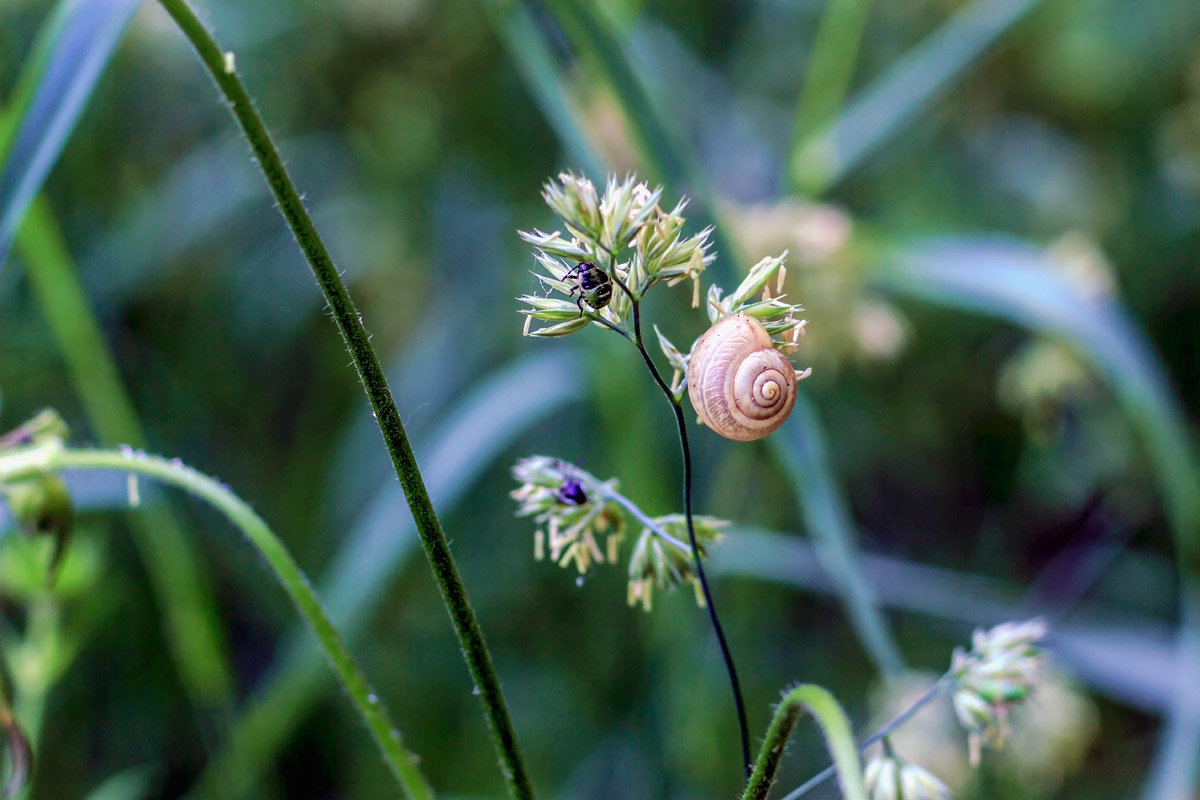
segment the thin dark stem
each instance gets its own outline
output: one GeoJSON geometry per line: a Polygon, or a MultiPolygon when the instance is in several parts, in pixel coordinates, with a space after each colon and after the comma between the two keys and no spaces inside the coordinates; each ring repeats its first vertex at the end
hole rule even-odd
{"type": "Polygon", "coordinates": [[[741,742],[742,760],[748,776],[752,767],[746,711],[734,660],[716,610],[713,598],[702,563],[694,530],[692,510],[692,479],[691,456],[682,406],[671,399],[677,422],[684,464],[684,481],[685,513],[689,538],[697,574],[705,599],[709,617],[718,640],[729,677],[736,707],[741,742]]]}
{"type": "MultiPolygon", "coordinates": [[[[597,241],[596,245],[608,255],[609,266],[608,273],[610,278],[623,292],[629,299],[636,315],[638,299],[621,279],[617,273],[616,268],[616,254],[612,250],[597,241]]],[[[640,330],[637,335],[640,342],[640,330]]]]}
{"type": "Polygon", "coordinates": [[[748,778],[753,767],[750,754],[750,744],[745,706],[734,660],[720,621],[704,569],[694,530],[692,502],[692,461],[684,414],[681,404],[659,372],[642,341],[640,323],[640,303],[632,301],[633,316],[634,342],[655,381],[671,403],[676,418],[684,468],[684,503],[685,517],[692,557],[710,621],[718,640],[722,655],[731,685],[738,719],[741,744],[742,762],[748,778]]]}
{"type": "Polygon", "coordinates": [[[596,312],[585,312],[588,317],[594,322],[600,324],[613,330],[628,340],[634,341],[630,333],[606,319],[596,312]]]}
{"type": "Polygon", "coordinates": [[[316,277],[363,384],[401,484],[428,559],[443,596],[480,697],[511,797],[518,799],[533,798],[533,792],[491,656],[430,499],[389,386],[365,326],[278,153],[250,97],[237,74],[232,55],[225,54],[185,0],[159,0],[197,52],[230,107],[287,222],[316,277]]]}

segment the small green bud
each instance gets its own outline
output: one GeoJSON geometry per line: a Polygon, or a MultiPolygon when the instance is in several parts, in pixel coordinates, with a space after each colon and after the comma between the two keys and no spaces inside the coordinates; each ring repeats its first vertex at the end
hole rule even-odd
{"type": "Polygon", "coordinates": [[[72,526],[74,518],[74,509],[67,487],[60,477],[53,473],[45,473],[36,477],[11,484],[3,489],[12,515],[24,532],[30,535],[66,535],[72,526]]]}
{"type": "Polygon", "coordinates": [[[48,570],[51,582],[57,570],[70,537],[74,522],[74,507],[68,490],[62,479],[55,473],[45,473],[11,484],[2,488],[11,512],[19,527],[29,536],[50,536],[55,543],[48,570]]]}

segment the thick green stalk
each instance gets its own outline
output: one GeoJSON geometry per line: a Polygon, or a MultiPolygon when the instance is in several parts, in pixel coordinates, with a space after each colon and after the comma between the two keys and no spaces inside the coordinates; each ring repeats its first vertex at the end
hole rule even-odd
{"type": "Polygon", "coordinates": [[[772,784],[788,738],[796,723],[802,710],[807,709],[817,721],[837,769],[842,796],[848,800],[865,800],[866,794],[862,778],[862,770],[850,725],[843,710],[828,691],[816,685],[804,684],[789,690],[776,710],[741,800],[764,800],[772,784]]]}
{"type": "Polygon", "coordinates": [[[192,45],[225,98],[251,148],[285,218],[320,285],[367,394],[413,516],[422,543],[449,612],[481,700],[512,798],[532,798],[533,790],[524,765],[510,717],[489,652],[426,489],[389,386],[361,318],[303,204],[262,121],[234,67],[233,54],[223,52],[185,0],[159,0],[192,45]]]}
{"type": "Polygon", "coordinates": [[[398,782],[412,800],[432,800],[433,792],[417,767],[415,757],[403,747],[398,729],[394,727],[385,709],[358,668],[346,645],[307,579],[283,544],[256,513],[234,493],[215,480],[177,462],[132,451],[76,450],[40,447],[0,458],[0,484],[25,477],[69,469],[91,469],[114,470],[146,476],[192,493],[224,514],[260,553],[316,635],[328,659],[398,782]]]}

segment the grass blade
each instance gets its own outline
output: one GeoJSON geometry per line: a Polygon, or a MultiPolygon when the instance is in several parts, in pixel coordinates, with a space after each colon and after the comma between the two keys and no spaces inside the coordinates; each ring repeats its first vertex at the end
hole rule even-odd
{"type": "Polygon", "coordinates": [[[29,104],[0,177],[0,267],[4,263],[26,212],[57,159],[107,62],[141,0],[75,0],[62,15],[52,15],[53,43],[35,92],[29,104]]]}
{"type": "Polygon", "coordinates": [[[862,570],[852,521],[831,471],[823,432],[815,412],[804,392],[799,392],[790,420],[770,442],[773,455],[790,479],[818,558],[831,577],[846,607],[849,618],[860,640],[882,675],[892,677],[903,673],[904,663],[887,621],[880,609],[873,590],[862,570]]]}
{"type": "MultiPolygon", "coordinates": [[[[677,194],[689,194],[699,201],[708,218],[717,219],[718,211],[714,196],[685,139],[669,122],[666,104],[652,96],[651,90],[639,75],[626,48],[599,6],[580,0],[550,0],[547,4],[580,53],[585,54],[607,80],[625,113],[626,120],[641,141],[652,170],[677,194]]],[[[731,282],[736,271],[732,264],[740,263],[740,247],[724,230],[724,226],[717,224],[713,233],[716,250],[725,256],[712,268],[718,276],[731,282]]]]}
{"type": "Polygon", "coordinates": [[[87,795],[85,800],[140,800],[149,794],[155,771],[148,765],[130,768],[110,777],[98,786],[87,795]]]}
{"type": "Polygon", "coordinates": [[[1200,761],[1197,757],[1197,744],[1200,740],[1200,681],[1196,680],[1200,672],[1200,588],[1195,580],[1185,582],[1183,588],[1181,629],[1176,639],[1174,670],[1168,673],[1171,684],[1165,723],[1142,795],[1146,800],[1169,800],[1173,798],[1195,796],[1197,784],[1200,779],[1200,761]]]}
{"type": "Polygon", "coordinates": [[[1041,0],[974,0],[916,47],[852,100],[840,118],[820,130],[806,132],[797,142],[789,161],[792,186],[814,195],[823,194],[887,141],[898,133],[925,108],[950,89],[970,65],[978,60],[988,48],[1036,6],[1041,0]]]}
{"type": "Polygon", "coordinates": [[[44,70],[71,10],[72,0],[59,0],[39,29],[36,38],[25,59],[20,74],[0,116],[0,165],[5,162],[19,123],[26,113],[35,93],[44,70]]]}
{"type": "Polygon", "coordinates": [[[800,140],[817,128],[829,122],[841,109],[853,75],[862,36],[871,7],[871,0],[829,0],[816,35],[805,71],[806,75],[798,106],[793,136],[800,140]]]}
{"type": "MultiPolygon", "coordinates": [[[[1122,703],[1152,714],[1166,715],[1177,701],[1176,676],[1181,669],[1174,642],[1174,627],[1161,619],[1126,612],[1108,605],[1084,605],[1053,624],[1053,648],[1072,671],[1098,691],[1122,703]]],[[[1026,588],[1009,582],[887,556],[863,553],[862,566],[865,577],[875,589],[881,603],[887,607],[973,626],[991,626],[1031,612],[1025,601],[1026,588]]],[[[746,577],[810,591],[834,594],[839,590],[822,565],[814,547],[792,534],[740,528],[728,534],[737,547],[722,547],[712,555],[711,566],[715,574],[746,577]]]]}
{"type": "Polygon", "coordinates": [[[511,59],[516,66],[542,114],[559,139],[575,167],[600,185],[606,178],[607,170],[589,141],[573,109],[570,93],[566,89],[552,52],[545,38],[539,31],[535,20],[526,5],[520,2],[501,2],[497,0],[482,0],[493,27],[511,59]]]}

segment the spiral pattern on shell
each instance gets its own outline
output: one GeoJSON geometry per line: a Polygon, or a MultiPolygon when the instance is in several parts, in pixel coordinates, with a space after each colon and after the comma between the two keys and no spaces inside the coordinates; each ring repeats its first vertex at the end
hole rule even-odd
{"type": "Polygon", "coordinates": [[[760,322],[744,314],[737,314],[717,321],[694,345],[688,367],[688,390],[690,401],[703,423],[722,436],[739,441],[748,441],[765,437],[783,424],[793,407],[796,395],[796,372],[789,360],[773,346],[771,337],[760,322]]]}

